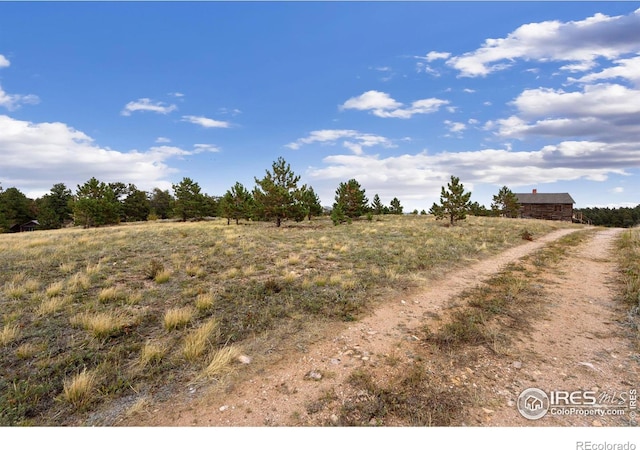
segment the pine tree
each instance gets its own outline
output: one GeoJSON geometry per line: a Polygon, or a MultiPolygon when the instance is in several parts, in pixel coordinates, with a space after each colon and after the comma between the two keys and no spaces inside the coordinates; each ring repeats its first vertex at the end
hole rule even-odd
{"type": "Polygon", "coordinates": [[[351,218],[348,218],[345,214],[341,204],[340,203],[336,203],[333,208],[331,213],[331,217],[333,224],[337,226],[338,225],[345,222],[351,223],[351,218]]]}
{"type": "Polygon", "coordinates": [[[272,171],[267,170],[265,175],[262,179],[254,178],[257,185],[254,189],[253,196],[258,214],[268,220],[275,220],[276,226],[280,227],[283,220],[291,219],[300,220],[304,217],[304,211],[299,200],[300,194],[297,184],[300,179],[291,169],[289,164],[280,156],[272,165],[272,171]]]}
{"type": "Polygon", "coordinates": [[[129,184],[127,188],[126,196],[122,201],[122,213],[124,220],[129,222],[134,221],[146,221],[151,211],[151,207],[149,199],[146,192],[138,190],[134,184],[129,184]]]}
{"type": "Polygon", "coordinates": [[[306,215],[309,221],[314,216],[319,216],[323,213],[323,209],[318,196],[315,192],[312,187],[308,187],[307,185],[303,185],[299,192],[300,192],[300,196],[299,200],[306,215]]]}
{"type": "Polygon", "coordinates": [[[93,177],[81,186],[78,185],[73,203],[74,222],[83,225],[85,228],[109,224],[117,224],[120,220],[120,204],[116,195],[111,186],[93,177]]]}
{"type": "Polygon", "coordinates": [[[156,187],[151,193],[150,200],[151,212],[162,219],[167,219],[172,216],[173,212],[174,199],[168,190],[162,190],[156,187]]]}
{"type": "Polygon", "coordinates": [[[376,193],[371,204],[371,208],[374,214],[379,215],[383,214],[384,208],[384,207],[378,194],[376,193]]]}
{"type": "Polygon", "coordinates": [[[51,188],[50,193],[45,195],[41,198],[36,200],[38,207],[37,219],[40,224],[40,228],[45,229],[54,229],[61,228],[71,217],[72,213],[71,202],[73,198],[72,192],[62,183],[58,183],[51,188]]]}
{"type": "Polygon", "coordinates": [[[227,218],[227,223],[228,225],[233,218],[238,226],[240,218],[245,219],[245,220],[250,218],[253,202],[253,198],[250,192],[246,189],[242,183],[236,182],[234,186],[230,188],[220,200],[219,209],[221,216],[227,218]]]}
{"type": "Polygon", "coordinates": [[[390,214],[399,215],[403,214],[403,207],[402,207],[398,198],[394,197],[392,201],[390,203],[390,214]]]}
{"type": "Polygon", "coordinates": [[[461,184],[458,177],[451,176],[451,181],[447,185],[447,190],[443,185],[441,188],[440,205],[434,203],[429,211],[432,214],[439,220],[448,217],[452,226],[456,221],[466,219],[466,213],[469,211],[471,204],[470,200],[471,192],[465,193],[463,184],[461,184]]]}
{"type": "Polygon", "coordinates": [[[351,218],[356,218],[362,216],[367,210],[368,200],[365,194],[365,191],[355,179],[351,179],[345,183],[340,183],[336,191],[335,200],[333,207],[335,209],[339,204],[346,217],[351,218]]]}
{"type": "Polygon", "coordinates": [[[520,205],[516,196],[507,186],[503,186],[499,191],[498,194],[493,196],[493,200],[491,208],[496,214],[505,217],[513,218],[518,217],[520,210],[520,205]]]}
{"type": "Polygon", "coordinates": [[[4,191],[0,189],[0,220],[4,223],[0,223],[0,227],[7,230],[12,226],[18,224],[22,224],[36,218],[35,209],[35,205],[34,201],[28,198],[18,189],[14,187],[10,187],[4,191]]]}
{"type": "Polygon", "coordinates": [[[201,189],[198,183],[187,177],[185,177],[179,184],[173,184],[173,188],[175,197],[174,209],[175,213],[179,215],[182,221],[186,221],[188,219],[203,217],[203,196],[201,193],[201,189]]]}

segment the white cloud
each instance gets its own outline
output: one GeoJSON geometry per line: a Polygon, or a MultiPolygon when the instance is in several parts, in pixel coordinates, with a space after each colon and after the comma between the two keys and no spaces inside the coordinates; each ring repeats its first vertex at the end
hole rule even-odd
{"type": "Polygon", "coordinates": [[[444,123],[448,128],[451,133],[460,133],[466,129],[466,125],[464,123],[458,122],[454,122],[449,120],[445,120],[444,123]]]}
{"type": "Polygon", "coordinates": [[[169,93],[169,95],[178,98],[183,98],[184,96],[184,94],[179,92],[171,92],[173,93],[169,93]]]}
{"type": "Polygon", "coordinates": [[[219,108],[218,111],[220,114],[231,115],[232,117],[241,114],[242,112],[241,110],[236,108],[232,109],[225,108],[223,107],[224,108],[219,108]]]}
{"type": "Polygon", "coordinates": [[[153,187],[170,188],[171,184],[166,178],[176,171],[166,163],[172,158],[186,156],[198,152],[185,150],[175,146],[155,146],[145,151],[135,150],[124,152],[96,145],[91,137],[61,122],[43,123],[36,123],[19,120],[0,114],[0,157],[2,161],[2,186],[19,186],[23,192],[47,192],[54,183],[63,182],[71,189],[94,176],[102,181],[108,182],[119,181],[136,184],[140,189],[152,189],[153,187]]]}
{"type": "Polygon", "coordinates": [[[188,122],[199,125],[205,128],[229,128],[231,123],[224,121],[220,121],[200,116],[186,115],[188,116],[182,116],[182,121],[188,122]]]}
{"type": "Polygon", "coordinates": [[[359,96],[348,99],[344,104],[340,106],[341,110],[347,109],[366,110],[370,110],[375,116],[385,118],[400,118],[405,119],[410,118],[416,114],[425,114],[437,111],[440,107],[449,103],[448,101],[435,98],[416,100],[408,107],[390,97],[389,94],[380,91],[370,90],[359,96]]]}
{"type": "Polygon", "coordinates": [[[154,141],[157,143],[170,143],[171,141],[171,139],[164,137],[159,137],[154,141]]]}
{"type": "Polygon", "coordinates": [[[353,97],[346,101],[341,107],[341,109],[373,110],[382,110],[395,109],[403,105],[402,104],[393,99],[386,93],[373,90],[370,90],[357,97],[353,97]]]}
{"type": "Polygon", "coordinates": [[[569,81],[587,83],[602,80],[608,80],[618,78],[629,80],[637,86],[640,86],[640,55],[632,58],[615,60],[615,66],[604,69],[602,71],[589,74],[577,79],[569,78],[569,81]]]}
{"type": "Polygon", "coordinates": [[[550,21],[522,25],[504,38],[487,39],[480,49],[447,59],[447,64],[458,70],[463,77],[484,76],[511,66],[518,59],[544,61],[564,61],[572,63],[563,67],[567,71],[582,71],[595,67],[598,58],[615,59],[627,53],[637,53],[640,49],[638,34],[640,27],[640,8],[629,15],[611,17],[599,13],[583,20],[566,22],[550,21]]]}
{"type": "Polygon", "coordinates": [[[297,151],[301,146],[316,143],[334,145],[338,141],[342,141],[343,146],[357,155],[362,155],[364,152],[363,148],[379,146],[390,148],[395,146],[388,138],[381,136],[359,132],[354,130],[332,129],[320,130],[311,132],[308,137],[298,139],[294,142],[287,144],[286,147],[297,151]]]}
{"type": "MultiPolygon", "coordinates": [[[[0,85],[0,107],[3,107],[10,111],[17,110],[22,104],[37,104],[40,100],[38,96],[31,94],[24,95],[20,94],[8,94],[0,85]]],[[[5,68],[10,66],[10,62],[4,55],[0,54],[0,69],[5,68]]]]}
{"type": "Polygon", "coordinates": [[[543,88],[539,89],[526,90],[513,102],[524,117],[557,116],[582,117],[587,116],[614,116],[640,113],[640,90],[630,89],[621,85],[611,84],[586,85],[582,91],[568,92],[561,90],[547,89],[543,88]]]}
{"type": "Polygon", "coordinates": [[[195,153],[209,152],[216,153],[220,151],[220,148],[214,145],[210,144],[195,144],[194,147],[195,153]]]}
{"type": "Polygon", "coordinates": [[[449,58],[451,54],[447,52],[440,52],[432,51],[427,54],[426,59],[427,61],[431,62],[435,60],[441,59],[445,59],[449,58]]]}
{"type": "Polygon", "coordinates": [[[377,155],[332,155],[323,159],[324,167],[309,169],[308,174],[316,180],[338,181],[355,178],[369,191],[387,195],[395,195],[399,192],[403,192],[403,197],[431,202],[436,199],[440,187],[452,175],[459,176],[466,187],[477,183],[490,184],[498,186],[507,185],[513,188],[520,186],[581,179],[604,182],[610,174],[627,175],[626,168],[640,167],[640,146],[612,148],[604,143],[574,142],[564,142],[555,146],[545,147],[539,150],[515,152],[503,149],[489,149],[454,153],[443,152],[432,155],[426,152],[388,157],[381,157],[377,155]]]}
{"type": "Polygon", "coordinates": [[[640,134],[640,122],[637,118],[640,114],[640,90],[629,88],[621,85],[603,84],[587,85],[581,90],[567,92],[563,90],[542,88],[525,90],[512,102],[518,111],[511,117],[488,122],[486,129],[496,129],[499,136],[506,138],[516,138],[521,139],[531,136],[590,139],[610,143],[635,142],[640,134]]]}
{"type": "Polygon", "coordinates": [[[431,75],[435,77],[439,77],[441,76],[441,72],[427,64],[421,63],[423,62],[418,62],[416,65],[416,71],[417,73],[424,72],[431,75]]]}
{"type": "Polygon", "coordinates": [[[21,105],[26,104],[36,104],[40,102],[38,96],[30,94],[26,95],[16,94],[7,94],[0,85],[0,107],[3,107],[10,111],[18,109],[21,105]]]}
{"type": "Polygon", "coordinates": [[[625,192],[623,187],[615,187],[609,191],[612,193],[617,194],[625,192]]]}
{"type": "Polygon", "coordinates": [[[420,60],[424,61],[431,62],[442,59],[447,59],[452,55],[448,52],[441,52],[431,51],[425,56],[414,56],[414,58],[420,60]]]}
{"type": "Polygon", "coordinates": [[[143,98],[127,103],[121,113],[121,115],[126,116],[130,116],[132,112],[143,111],[149,111],[154,112],[165,115],[177,109],[177,105],[166,105],[161,102],[154,102],[148,98],[143,98]]]}

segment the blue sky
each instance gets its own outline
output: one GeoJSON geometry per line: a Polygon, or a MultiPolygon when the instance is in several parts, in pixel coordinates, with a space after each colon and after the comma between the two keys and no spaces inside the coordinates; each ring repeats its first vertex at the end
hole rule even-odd
{"type": "Polygon", "coordinates": [[[238,180],[250,189],[280,155],[306,183],[314,187],[324,205],[332,205],[337,184],[355,177],[371,199],[377,192],[385,204],[398,197],[406,210],[429,209],[452,174],[459,177],[476,201],[489,207],[492,197],[504,184],[516,192],[570,192],[578,206],[636,206],[640,201],[640,2],[476,2],[0,2],[0,183],[5,189],[14,186],[32,198],[45,194],[56,183],[63,182],[72,190],[93,176],[103,181],[133,183],[140,189],[169,188],[184,177],[193,178],[209,195],[221,195],[238,180]]]}

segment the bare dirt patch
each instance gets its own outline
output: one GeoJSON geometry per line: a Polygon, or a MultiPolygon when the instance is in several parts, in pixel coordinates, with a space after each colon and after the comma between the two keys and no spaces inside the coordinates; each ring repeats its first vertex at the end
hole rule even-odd
{"type": "MultiPolygon", "coordinates": [[[[619,417],[549,417],[536,421],[524,419],[514,406],[521,390],[530,387],[545,389],[594,389],[602,393],[640,387],[637,357],[625,336],[623,307],[616,303],[612,283],[616,265],[611,258],[612,243],[619,230],[603,230],[574,251],[560,266],[561,270],[545,277],[546,312],[533,318],[530,332],[516,337],[508,348],[497,353],[485,348],[445,355],[425,354],[423,341],[415,332],[430,318],[441,314],[451,300],[511,263],[574,231],[564,229],[514,248],[436,281],[420,292],[392,298],[368,317],[353,323],[332,325],[326,329],[302,330],[313,345],[275,353],[247,366],[234,382],[220,383],[213,389],[193,385],[179,398],[149,408],[121,421],[117,425],[176,426],[280,426],[343,425],[349,406],[359,402],[371,406],[371,425],[399,426],[412,424],[410,419],[379,421],[376,417],[376,396],[393,395],[394,390],[369,390],[360,388],[372,381],[364,375],[373,373],[376,386],[391,384],[418,361],[449,395],[451,414],[447,425],[480,426],[621,426],[629,423],[619,417]]],[[[434,391],[438,398],[444,398],[443,392],[434,391]]],[[[427,396],[419,401],[438,401],[427,396]]]]}

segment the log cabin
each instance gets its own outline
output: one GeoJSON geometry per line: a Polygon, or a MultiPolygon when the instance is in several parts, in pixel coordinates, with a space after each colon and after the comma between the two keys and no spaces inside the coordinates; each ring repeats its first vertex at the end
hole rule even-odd
{"type": "Polygon", "coordinates": [[[533,189],[532,193],[514,193],[520,204],[520,217],[538,219],[567,221],[571,222],[573,219],[573,205],[576,203],[568,193],[538,193],[537,189],[533,189]]]}

